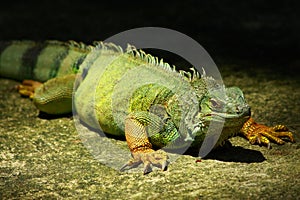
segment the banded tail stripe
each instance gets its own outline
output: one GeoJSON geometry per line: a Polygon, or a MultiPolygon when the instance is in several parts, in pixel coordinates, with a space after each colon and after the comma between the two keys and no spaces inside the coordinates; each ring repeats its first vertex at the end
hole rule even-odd
{"type": "Polygon", "coordinates": [[[35,43],[30,41],[21,41],[23,42],[17,41],[11,41],[13,42],[2,43],[5,44],[1,47],[0,64],[0,75],[1,77],[5,77],[12,78],[18,80],[22,80],[25,78],[22,70],[23,64],[23,57],[24,55],[27,51],[35,46],[35,43]]]}

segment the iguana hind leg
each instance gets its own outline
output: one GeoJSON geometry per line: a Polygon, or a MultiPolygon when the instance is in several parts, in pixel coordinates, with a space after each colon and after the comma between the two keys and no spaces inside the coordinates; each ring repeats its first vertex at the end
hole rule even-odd
{"type": "Polygon", "coordinates": [[[270,140],[278,144],[284,144],[284,140],[281,139],[284,138],[289,138],[290,142],[295,142],[292,132],[290,132],[286,126],[282,125],[277,125],[273,127],[269,127],[261,124],[256,123],[253,119],[254,118],[250,118],[243,126],[241,130],[241,133],[248,139],[251,144],[255,144],[257,143],[260,145],[265,145],[269,148],[271,147],[270,142],[270,140]]]}
{"type": "Polygon", "coordinates": [[[30,97],[38,109],[43,112],[49,114],[57,115],[62,114],[66,114],[72,112],[72,98],[74,83],[76,76],[75,74],[69,74],[64,76],[53,78],[44,83],[39,82],[31,80],[24,80],[21,85],[18,86],[18,90],[21,95],[30,97]]]}
{"type": "Polygon", "coordinates": [[[34,94],[33,101],[37,108],[44,113],[56,115],[63,114],[71,113],[72,111],[72,102],[74,83],[76,76],[75,74],[71,74],[63,76],[54,78],[53,78],[49,80],[36,89],[34,94]]]}
{"type": "Polygon", "coordinates": [[[151,165],[157,166],[164,170],[165,170],[168,164],[168,157],[166,153],[162,150],[156,151],[152,149],[152,145],[149,140],[145,123],[140,122],[148,119],[143,119],[139,118],[134,115],[130,115],[125,121],[125,132],[126,140],[131,152],[133,158],[126,163],[126,164],[122,166],[120,170],[124,171],[126,167],[132,168],[137,166],[142,163],[144,164],[144,174],[148,173],[152,171],[151,165]]]}

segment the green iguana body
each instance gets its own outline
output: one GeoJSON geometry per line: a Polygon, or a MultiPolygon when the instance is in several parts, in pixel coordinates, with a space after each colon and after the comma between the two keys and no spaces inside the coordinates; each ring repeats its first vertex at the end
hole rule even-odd
{"type": "Polygon", "coordinates": [[[125,52],[119,47],[113,44],[96,43],[95,46],[88,46],[81,43],[50,41],[39,43],[27,41],[0,42],[0,76],[19,80],[32,79],[45,83],[34,88],[34,93],[29,90],[32,90],[33,82],[28,81],[18,88],[20,93],[31,96],[38,109],[49,114],[59,114],[72,112],[72,95],[74,95],[74,107],[80,119],[93,128],[100,126],[103,131],[109,134],[125,136],[133,157],[124,167],[133,166],[142,162],[145,166],[145,173],[150,171],[150,164],[159,165],[164,169],[167,164],[167,156],[161,151],[154,151],[153,148],[183,149],[188,147],[201,145],[207,133],[210,123],[225,121],[223,130],[215,146],[221,145],[224,141],[240,132],[244,134],[252,143],[270,144],[268,138],[279,144],[284,142],[278,137],[289,137],[291,141],[294,141],[292,134],[285,127],[280,125],[271,128],[256,124],[250,117],[250,109],[244,99],[242,91],[235,87],[226,89],[218,84],[212,77],[201,76],[196,72],[178,72],[167,64],[131,46],[125,52]]]}

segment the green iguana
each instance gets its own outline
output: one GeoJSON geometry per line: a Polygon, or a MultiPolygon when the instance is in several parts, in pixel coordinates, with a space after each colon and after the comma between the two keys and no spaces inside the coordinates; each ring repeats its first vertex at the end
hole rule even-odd
{"type": "Polygon", "coordinates": [[[88,125],[94,127],[100,126],[105,133],[115,135],[124,135],[133,158],[123,166],[122,170],[144,163],[144,173],[150,172],[152,165],[158,166],[165,170],[168,164],[168,156],[161,148],[166,146],[172,149],[201,145],[211,122],[225,121],[222,132],[214,147],[220,146],[229,138],[241,133],[253,144],[258,144],[270,147],[270,140],[278,144],[283,144],[281,137],[287,137],[290,141],[295,142],[292,133],[283,125],[269,127],[255,123],[250,116],[250,109],[245,100],[242,92],[238,87],[226,88],[222,87],[211,77],[201,75],[193,69],[191,72],[177,71],[161,60],[131,46],[125,51],[120,47],[110,43],[96,42],[94,46],[73,42],[46,41],[41,43],[30,41],[0,42],[0,77],[6,77],[25,81],[17,88],[22,95],[31,97],[35,105],[40,111],[50,114],[60,114],[72,112],[72,95],[74,95],[74,108],[80,119],[88,125]]]}

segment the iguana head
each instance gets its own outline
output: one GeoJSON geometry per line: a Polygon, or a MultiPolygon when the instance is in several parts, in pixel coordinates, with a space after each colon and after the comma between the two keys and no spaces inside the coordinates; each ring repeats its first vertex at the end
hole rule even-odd
{"type": "Polygon", "coordinates": [[[229,87],[231,88],[210,90],[200,102],[200,110],[201,110],[200,114],[201,118],[207,121],[215,120],[216,121],[221,120],[225,120],[225,125],[228,126],[234,125],[232,123],[240,120],[244,121],[250,117],[250,108],[246,102],[244,98],[243,92],[237,87],[229,87]]]}
{"type": "Polygon", "coordinates": [[[210,125],[218,124],[218,122],[224,122],[224,126],[220,135],[217,143],[215,146],[222,144],[225,140],[231,137],[239,132],[245,122],[249,119],[250,115],[250,107],[246,102],[244,98],[243,92],[237,87],[223,88],[225,87],[214,87],[213,89],[209,89],[207,93],[202,96],[199,103],[199,112],[197,118],[193,127],[197,127],[193,131],[193,135],[195,136],[195,140],[203,141],[203,138],[207,132],[210,125]],[[198,127],[196,125],[198,122],[198,127]]]}

